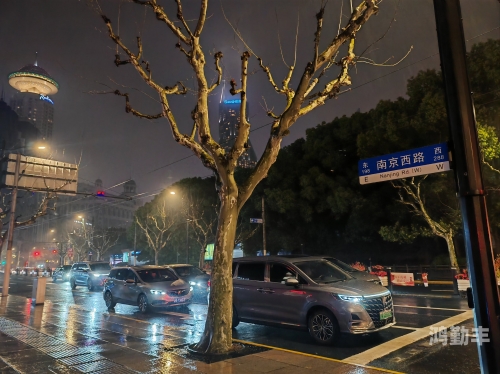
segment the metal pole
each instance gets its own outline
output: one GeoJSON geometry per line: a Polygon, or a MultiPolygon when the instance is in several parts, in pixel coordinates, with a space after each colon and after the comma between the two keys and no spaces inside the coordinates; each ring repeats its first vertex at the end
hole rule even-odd
{"type": "Polygon", "coordinates": [[[266,242],[265,223],[265,210],[264,197],[262,197],[262,219],[263,237],[263,256],[266,256],[266,242]]]}
{"type": "Polygon", "coordinates": [[[136,265],[136,259],[137,255],[136,250],[136,222],[134,222],[134,246],[133,251],[134,255],[134,259],[133,263],[135,267],[136,265]]]}
{"type": "Polygon", "coordinates": [[[493,252],[488,220],[484,187],[482,177],[474,111],[467,73],[465,44],[459,0],[434,0],[434,5],[438,39],[446,97],[447,114],[450,126],[452,158],[462,216],[465,244],[474,305],[474,323],[479,337],[485,337],[479,331],[487,331],[487,343],[477,338],[481,373],[500,373],[500,298],[493,266],[493,252]]]}
{"type": "Polygon", "coordinates": [[[189,227],[189,219],[187,219],[186,224],[186,247],[187,245],[186,254],[186,262],[188,265],[189,261],[189,227]]]}
{"type": "Polygon", "coordinates": [[[13,233],[15,227],[15,216],[16,208],[19,174],[21,155],[17,153],[16,158],[15,173],[14,177],[15,181],[15,186],[12,193],[11,210],[9,220],[9,225],[8,240],[6,258],[6,264],[4,270],[4,275],[2,295],[7,297],[9,288],[12,256],[13,233]]]}

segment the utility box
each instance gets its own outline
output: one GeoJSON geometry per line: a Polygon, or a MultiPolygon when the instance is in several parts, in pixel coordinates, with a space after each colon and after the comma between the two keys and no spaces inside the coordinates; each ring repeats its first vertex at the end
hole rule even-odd
{"type": "Polygon", "coordinates": [[[32,304],[35,305],[43,304],[45,300],[46,285],[47,279],[48,278],[42,277],[36,277],[34,280],[32,294],[32,304]]]}

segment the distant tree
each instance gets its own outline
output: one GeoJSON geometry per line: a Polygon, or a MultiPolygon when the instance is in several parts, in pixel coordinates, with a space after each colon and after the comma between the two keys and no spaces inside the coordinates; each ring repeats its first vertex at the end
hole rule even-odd
{"type": "Polygon", "coordinates": [[[155,265],[158,265],[159,252],[165,249],[167,244],[171,239],[174,232],[174,227],[178,222],[177,213],[172,209],[168,207],[165,198],[165,192],[156,196],[152,202],[147,203],[136,211],[134,218],[138,228],[139,228],[147,243],[149,249],[153,252],[154,256],[155,265]]]}
{"type": "Polygon", "coordinates": [[[122,234],[124,234],[123,230],[115,228],[102,228],[90,226],[91,227],[86,229],[85,235],[88,246],[92,251],[96,253],[96,261],[102,261],[105,254],[112,248],[116,245],[120,238],[122,234]]]}

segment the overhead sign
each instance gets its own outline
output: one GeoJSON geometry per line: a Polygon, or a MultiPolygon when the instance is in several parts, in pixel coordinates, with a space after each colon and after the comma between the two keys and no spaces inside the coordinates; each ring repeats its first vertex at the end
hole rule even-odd
{"type": "Polygon", "coordinates": [[[17,188],[32,191],[51,191],[63,194],[75,194],[77,190],[78,170],[78,165],[47,159],[20,155],[19,178],[17,185],[14,177],[15,173],[17,154],[10,154],[2,160],[2,167],[1,182],[3,186],[13,188],[17,186],[17,188]]]}
{"type": "Polygon", "coordinates": [[[224,100],[223,103],[226,104],[241,104],[241,99],[235,99],[231,100],[224,100]]]}
{"type": "Polygon", "coordinates": [[[263,223],[263,220],[261,218],[250,218],[250,223],[261,223],[259,224],[263,223]]]}
{"type": "Polygon", "coordinates": [[[446,142],[434,145],[428,146],[362,160],[358,161],[358,172],[360,184],[366,184],[380,182],[397,179],[407,178],[416,176],[446,171],[450,171],[448,148],[446,142]]]}

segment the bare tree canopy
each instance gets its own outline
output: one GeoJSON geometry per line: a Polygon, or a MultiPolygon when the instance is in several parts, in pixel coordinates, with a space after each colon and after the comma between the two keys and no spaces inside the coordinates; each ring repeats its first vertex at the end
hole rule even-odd
{"type": "Polygon", "coordinates": [[[295,62],[288,66],[288,72],[279,84],[262,58],[255,54],[234,26],[230,26],[248,49],[241,54],[240,76],[230,82],[230,94],[239,96],[241,101],[238,133],[232,147],[227,151],[213,137],[209,120],[208,97],[223,81],[222,52],[216,52],[212,55],[217,79],[210,84],[206,74],[206,56],[201,44],[201,36],[205,26],[209,1],[201,0],[197,20],[185,19],[181,0],[176,0],[176,12],[172,15],[156,0],[132,0],[137,4],[153,12],[157,20],[165,25],[169,34],[173,34],[178,41],[176,47],[185,57],[195,77],[196,104],[191,113],[192,125],[189,133],[182,133],[170,99],[174,95],[185,95],[188,90],[181,80],[170,86],[156,79],[150,63],[143,57],[145,53],[142,39],[139,35],[134,46],[130,46],[120,37],[118,29],[103,12],[99,2],[96,7],[105,23],[108,34],[119,50],[114,59],[116,66],[130,65],[158,96],[161,106],[158,114],[145,114],[131,106],[129,94],[118,90],[111,92],[124,98],[126,112],[145,119],[166,118],[176,142],[189,149],[216,175],[220,202],[218,225],[216,236],[211,289],[211,296],[204,335],[194,349],[208,353],[224,353],[232,348],[232,258],[239,212],[257,185],[267,176],[269,169],[275,162],[283,139],[289,132],[292,125],[300,118],[338,95],[342,87],[351,85],[350,69],[361,59],[355,53],[356,36],[366,22],[377,13],[379,0],[363,0],[353,8],[343,27],[325,24],[325,12],[326,2],[322,3],[316,17],[316,28],[310,49],[303,52],[309,54],[310,59],[299,75],[297,87],[291,87],[292,78],[296,70],[295,62]],[[234,176],[240,156],[248,149],[251,125],[247,112],[247,91],[249,87],[249,65],[253,55],[259,68],[277,93],[283,96],[285,103],[282,112],[266,111],[273,121],[266,147],[255,167],[243,183],[237,183],[234,176]],[[339,31],[327,40],[322,40],[323,36],[333,33],[323,33],[325,27],[339,31]],[[327,74],[333,67],[338,70],[332,75],[327,74]],[[120,53],[125,53],[125,59],[120,58],[120,53]]]}

